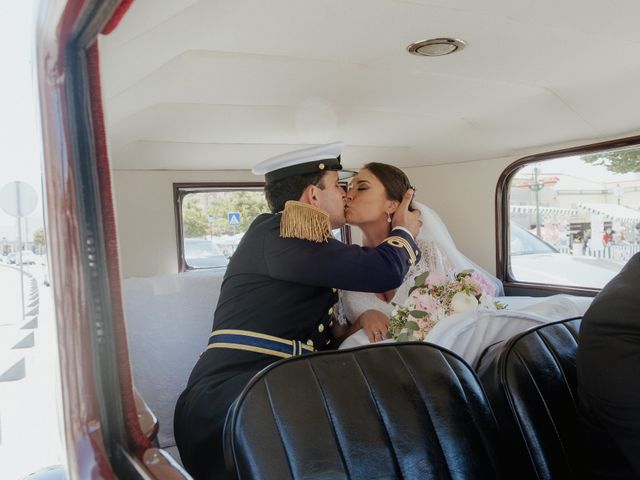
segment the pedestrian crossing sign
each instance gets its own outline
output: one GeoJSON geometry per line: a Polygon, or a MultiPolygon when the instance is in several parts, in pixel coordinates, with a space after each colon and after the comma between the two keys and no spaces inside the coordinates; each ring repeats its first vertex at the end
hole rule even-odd
{"type": "Polygon", "coordinates": [[[228,215],[228,224],[231,225],[240,225],[240,219],[241,217],[239,212],[229,212],[228,215]]]}

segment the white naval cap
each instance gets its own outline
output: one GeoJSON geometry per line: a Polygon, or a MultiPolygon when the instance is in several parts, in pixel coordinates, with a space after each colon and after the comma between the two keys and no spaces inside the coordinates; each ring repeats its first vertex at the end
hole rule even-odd
{"type": "Polygon", "coordinates": [[[347,171],[343,170],[340,161],[341,153],[344,146],[344,142],[334,142],[334,143],[288,152],[268,159],[255,166],[252,170],[252,173],[258,175],[265,175],[266,182],[273,182],[287,177],[331,170],[340,171],[340,179],[351,177],[355,172],[347,171]]]}

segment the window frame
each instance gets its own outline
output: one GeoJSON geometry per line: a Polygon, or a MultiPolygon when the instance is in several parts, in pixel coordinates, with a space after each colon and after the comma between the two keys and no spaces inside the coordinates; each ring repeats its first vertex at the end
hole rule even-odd
{"type": "Polygon", "coordinates": [[[258,191],[264,191],[265,182],[189,182],[187,183],[173,183],[173,192],[174,206],[175,224],[177,248],[178,272],[181,273],[200,269],[187,266],[184,256],[184,242],[182,212],[182,205],[184,197],[189,194],[201,192],[218,191],[235,191],[239,190],[258,191]]]}
{"type": "Polygon", "coordinates": [[[583,296],[594,296],[601,290],[593,288],[546,284],[519,281],[514,278],[509,263],[510,256],[509,247],[510,217],[510,190],[509,186],[516,173],[525,165],[542,161],[580,155],[592,154],[607,150],[613,150],[632,147],[640,147],[640,135],[628,137],[530,155],[517,160],[506,167],[499,178],[496,189],[496,205],[495,209],[496,227],[495,235],[496,249],[496,275],[503,283],[506,295],[545,296],[558,293],[562,293],[583,296]]]}
{"type": "MultiPolygon", "coordinates": [[[[172,183],[173,192],[174,212],[178,267],[178,272],[181,273],[198,269],[187,267],[184,255],[184,243],[182,213],[182,203],[185,196],[192,193],[204,191],[231,191],[243,189],[253,191],[264,191],[265,182],[188,182],[184,183],[172,183]]],[[[351,227],[346,224],[340,228],[342,237],[342,242],[346,244],[352,244],[351,227]]]]}

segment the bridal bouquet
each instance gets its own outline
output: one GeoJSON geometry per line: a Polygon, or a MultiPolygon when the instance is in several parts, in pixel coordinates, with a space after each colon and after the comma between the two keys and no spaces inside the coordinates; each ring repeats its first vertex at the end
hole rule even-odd
{"type": "Polygon", "coordinates": [[[505,309],[506,305],[494,300],[495,287],[482,275],[472,270],[465,270],[450,276],[437,272],[426,272],[416,277],[414,286],[409,290],[408,298],[402,305],[394,304],[394,309],[389,320],[388,337],[400,341],[422,341],[437,322],[446,316],[479,309],[490,310],[505,309]]]}

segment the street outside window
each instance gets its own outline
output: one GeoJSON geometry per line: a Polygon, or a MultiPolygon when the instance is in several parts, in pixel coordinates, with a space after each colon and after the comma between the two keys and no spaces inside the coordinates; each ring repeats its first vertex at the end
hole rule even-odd
{"type": "Polygon", "coordinates": [[[636,147],[547,160],[528,164],[520,168],[512,178],[509,187],[509,262],[512,279],[516,281],[579,287],[602,288],[640,248],[640,148],[636,147]]]}

